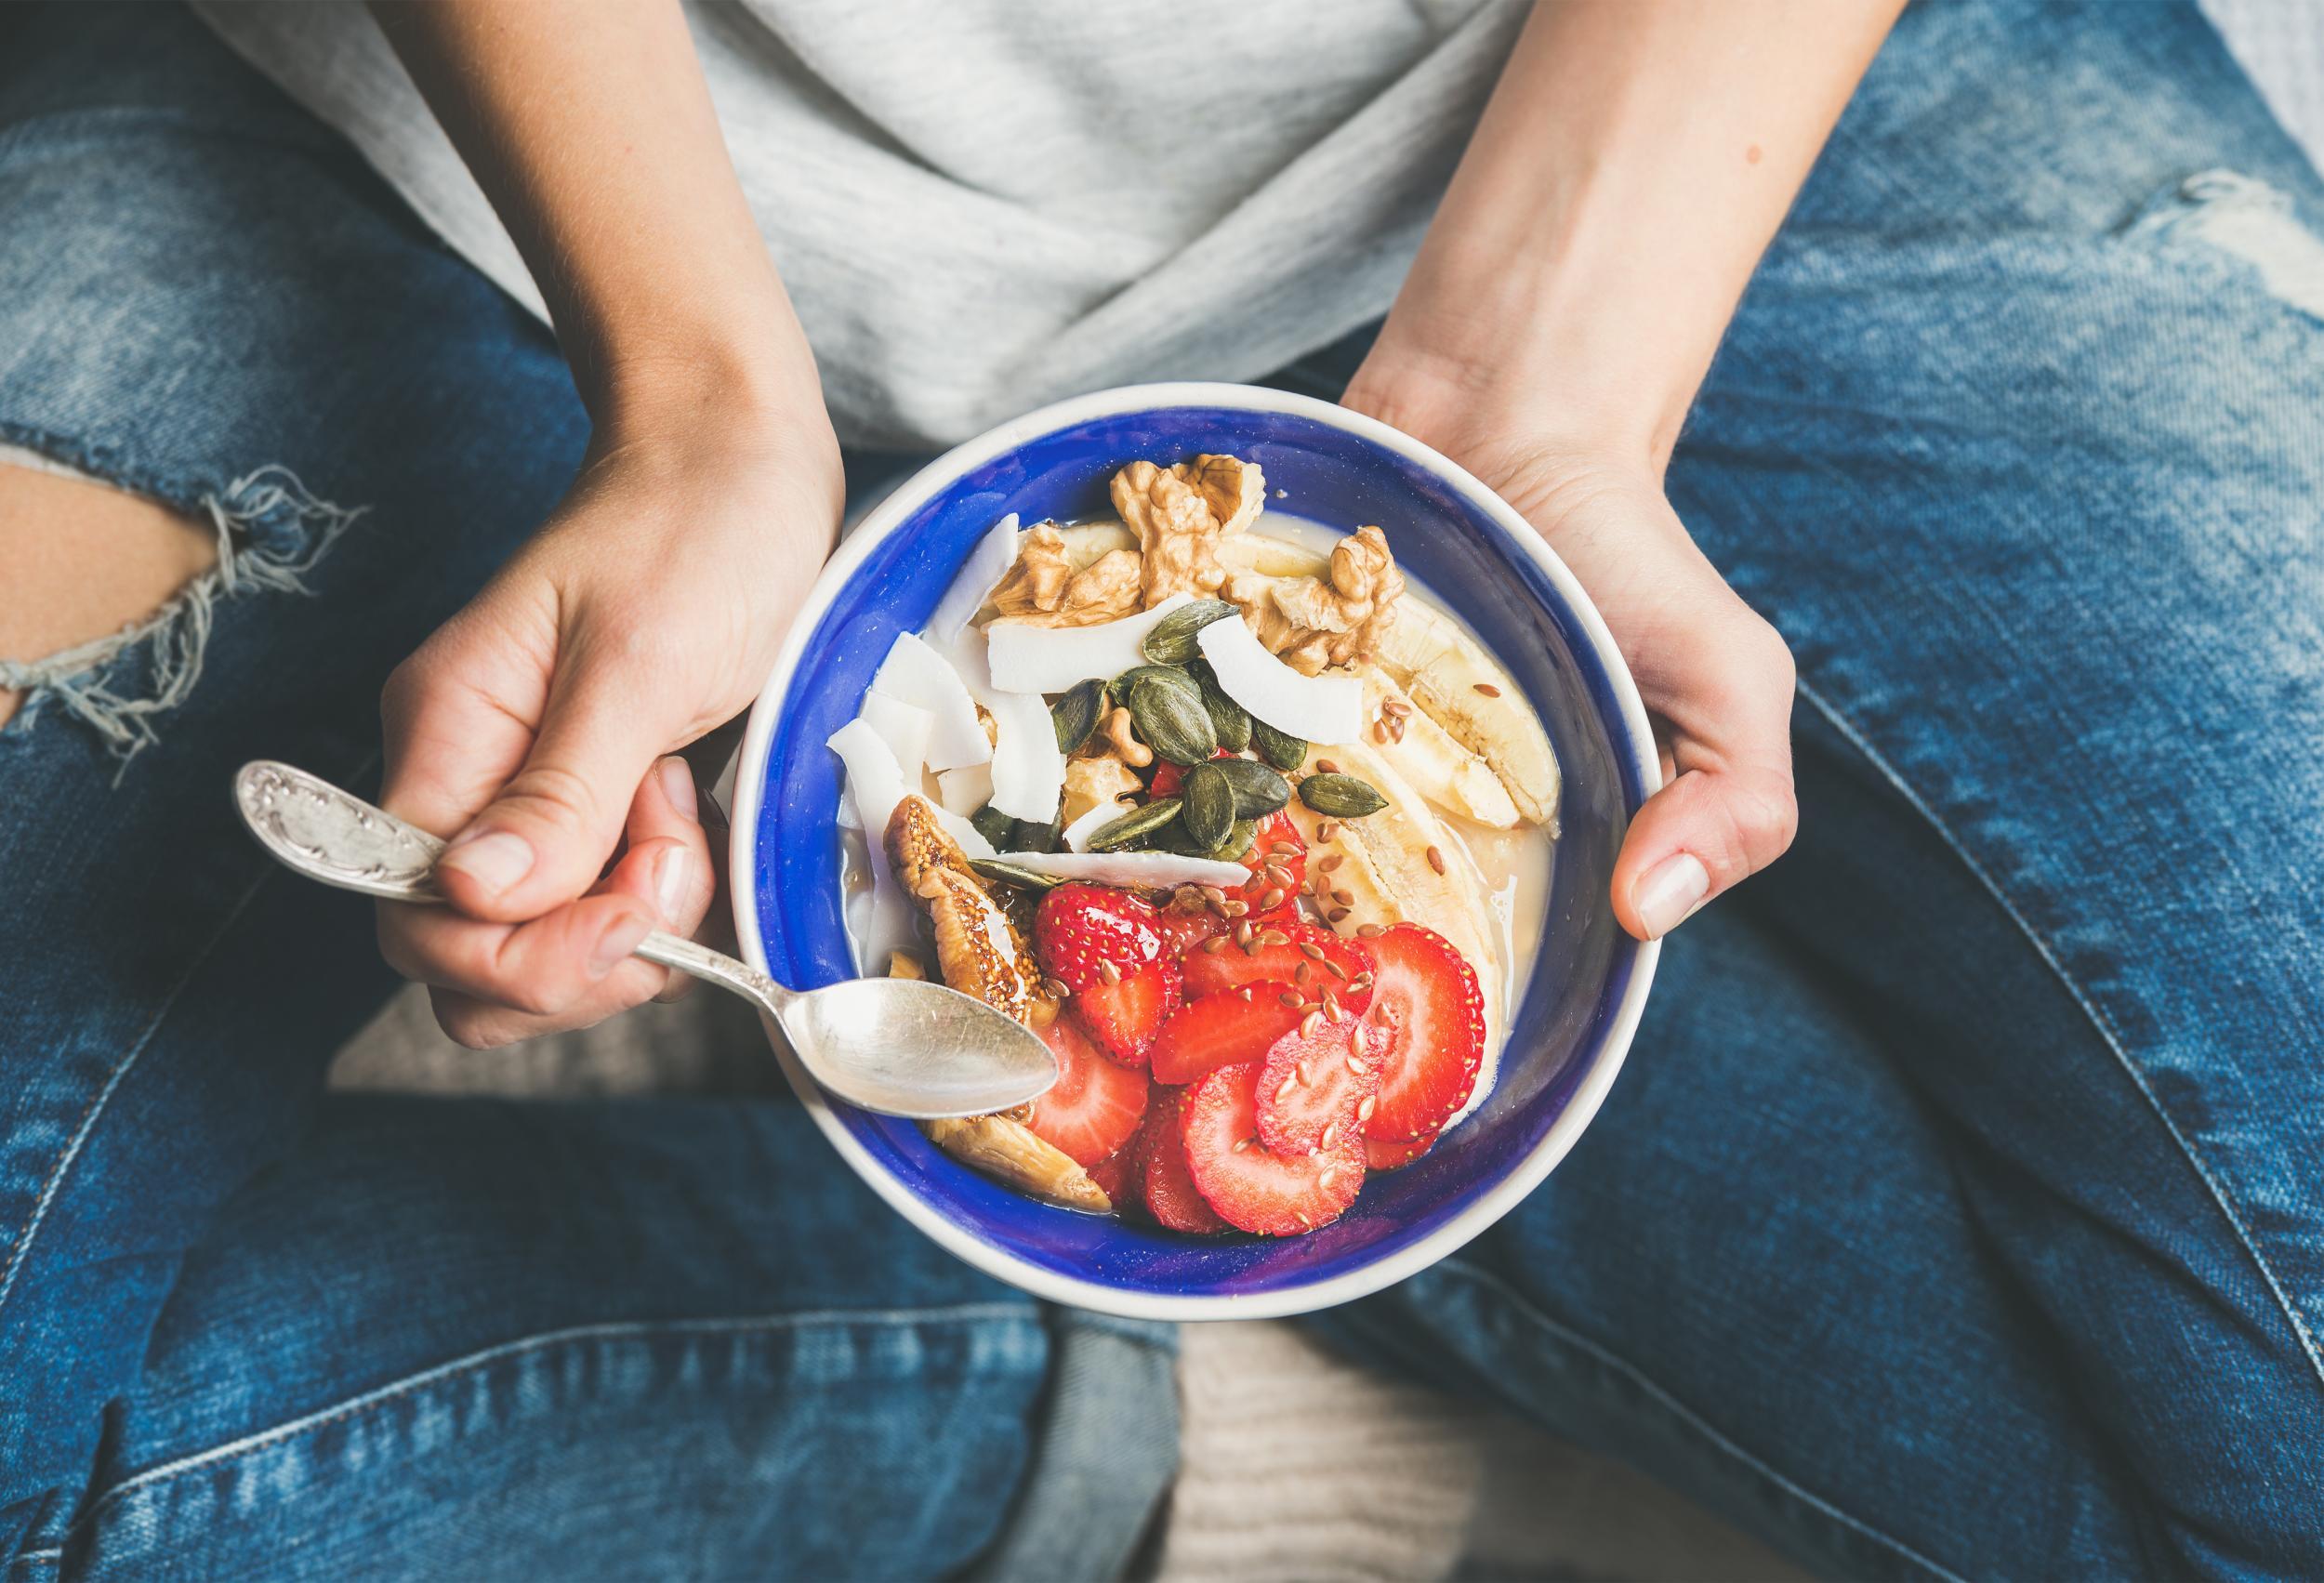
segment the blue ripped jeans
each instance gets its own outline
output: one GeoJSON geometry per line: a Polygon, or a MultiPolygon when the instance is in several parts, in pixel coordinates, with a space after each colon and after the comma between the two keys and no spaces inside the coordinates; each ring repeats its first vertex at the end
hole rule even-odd
{"type": "MultiPolygon", "coordinates": [[[[1453,1260],[1316,1324],[1347,1347],[1631,1459],[1827,1573],[1846,1576],[2324,1576],[2324,190],[2186,5],[2067,11],[1964,0],[1908,11],[1755,280],[1670,470],[1671,497],[1719,565],[1795,646],[1802,837],[1790,857],[1677,935],[1630,1067],[1590,1135],[1526,1205],[1453,1260]]],[[[242,759],[277,755],[358,786],[375,776],[379,682],[553,505],[581,454],[584,421],[548,337],[431,239],[347,150],[170,10],[0,13],[0,440],[213,521],[236,553],[208,608],[41,690],[0,738],[0,1560],[10,1580],[67,1576],[1099,1576],[1125,1555],[1169,1464],[1167,1337],[1054,1313],[939,1255],[838,1168],[792,1105],[769,1099],[524,1104],[323,1095],[324,1062],[389,990],[363,905],[277,876],[232,826],[223,790],[242,759]]],[[[1352,343],[1283,376],[1328,394],[1361,348],[1352,343]]]]}

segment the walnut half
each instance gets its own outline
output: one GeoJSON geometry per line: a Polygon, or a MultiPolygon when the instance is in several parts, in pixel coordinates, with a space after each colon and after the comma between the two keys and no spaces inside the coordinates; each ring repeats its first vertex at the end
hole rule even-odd
{"type": "Polygon", "coordinates": [[[1223,596],[1242,607],[1260,641],[1295,669],[1312,676],[1326,667],[1369,658],[1394,618],[1394,603],[1406,586],[1380,528],[1367,525],[1340,541],[1332,551],[1325,576],[1278,577],[1248,572],[1236,574],[1226,586],[1223,596]]]}
{"type": "Polygon", "coordinates": [[[1226,578],[1217,555],[1221,539],[1244,531],[1263,508],[1265,481],[1260,467],[1228,455],[1203,455],[1164,469],[1147,461],[1133,462],[1117,472],[1111,484],[1111,497],[1119,515],[1139,537],[1142,561],[1143,603],[1149,609],[1177,592],[1202,597],[1215,593],[1226,578]]]}
{"type": "Polygon", "coordinates": [[[992,601],[1000,616],[1042,626],[1075,627],[1096,625],[1128,616],[1141,608],[1142,572],[1139,553],[1125,549],[1110,550],[1076,574],[1063,538],[1054,527],[1044,523],[1026,531],[1021,542],[1018,559],[995,589],[992,601]]]}

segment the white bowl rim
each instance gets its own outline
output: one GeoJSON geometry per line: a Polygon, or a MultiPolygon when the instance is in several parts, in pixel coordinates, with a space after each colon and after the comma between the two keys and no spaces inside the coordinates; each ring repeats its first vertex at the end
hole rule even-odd
{"type": "MultiPolygon", "coordinates": [[[[809,637],[833,600],[878,544],[944,487],[976,466],[1050,432],[1110,415],[1169,408],[1213,407],[1294,415],[1340,429],[1415,461],[1453,485],[1536,561],[1571,610],[1606,674],[1629,732],[1635,772],[1649,797],[1662,783],[1650,724],[1629,668],[1591,598],[1557,555],[1511,506],[1471,473],[1417,439],[1336,403],[1269,388],[1184,380],[1119,387],[1064,400],[1007,421],[938,456],[894,489],[848,534],[810,590],[751,711],[736,764],[731,813],[730,890],[740,948],[753,967],[769,971],[755,904],[759,806],[781,698],[809,637]]],[[[1453,1253],[1505,1216],[1561,1162],[1597,1113],[1628,1055],[1658,962],[1660,942],[1644,943],[1600,1054],[1542,1140],[1504,1178],[1430,1233],[1368,1264],[1316,1282],[1249,1293],[1164,1295],[1129,1290],[1057,1273],[980,1239],[944,1216],[900,1181],[855,1138],[771,1025],[770,1040],[798,1097],[836,1151],[883,1200],[939,1245],[972,1266],[1043,1299],[1119,1317],[1168,1322],[1277,1318],[1329,1308],[1381,1290],[1453,1253]]]]}

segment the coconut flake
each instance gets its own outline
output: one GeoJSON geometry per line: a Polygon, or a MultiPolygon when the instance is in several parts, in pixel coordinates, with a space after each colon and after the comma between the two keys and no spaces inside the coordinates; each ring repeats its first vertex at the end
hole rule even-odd
{"type": "Polygon", "coordinates": [[[895,806],[907,792],[904,777],[891,750],[872,726],[859,717],[827,739],[827,745],[840,758],[847,774],[848,800],[865,835],[873,883],[868,892],[860,892],[849,902],[851,930],[859,951],[858,968],[884,963],[891,950],[909,948],[913,944],[917,913],[886,859],[883,836],[895,806]]]}
{"type": "Polygon", "coordinates": [[[1129,811],[1125,806],[1116,802],[1099,802],[1063,828],[1061,838],[1065,848],[1072,852],[1086,852],[1088,838],[1106,824],[1129,811]]]}
{"type": "Polygon", "coordinates": [[[1013,512],[1002,518],[973,546],[928,623],[925,634],[937,645],[950,644],[967,627],[1016,561],[1018,553],[1018,516],[1013,512]]]}
{"type": "Polygon", "coordinates": [[[1159,851],[1128,851],[1120,852],[1003,852],[998,861],[1036,873],[1120,886],[1161,889],[1187,885],[1240,886],[1251,877],[1243,864],[1159,851]]]}
{"type": "Polygon", "coordinates": [[[984,764],[943,771],[936,775],[940,804],[944,811],[965,816],[973,814],[990,801],[992,793],[992,776],[990,764],[984,764]]]}
{"type": "Polygon", "coordinates": [[[990,761],[993,748],[977,716],[975,702],[956,669],[941,653],[915,634],[900,634],[873,679],[872,690],[927,711],[932,719],[925,762],[938,771],[990,761]]]}
{"type": "Polygon", "coordinates": [[[993,807],[1012,818],[1046,824],[1056,817],[1062,796],[1065,758],[1056,745],[1055,728],[1046,703],[1038,694],[1008,692],[993,685],[986,633],[971,629],[961,632],[944,653],[973,699],[992,716],[996,726],[989,799],[993,807]]]}
{"type": "Polygon", "coordinates": [[[1208,661],[1221,690],[1257,719],[1277,730],[1319,746],[1353,743],[1362,736],[1363,684],[1353,676],[1303,676],[1267,650],[1241,619],[1210,622],[1196,634],[1196,643],[1208,661]]]}
{"type": "Polygon", "coordinates": [[[1190,594],[1178,594],[1145,611],[1112,622],[1079,627],[1057,627],[1003,619],[990,622],[984,630],[989,642],[991,675],[996,685],[1003,691],[1028,693],[1063,693],[1087,678],[1111,678],[1144,661],[1142,641],[1154,626],[1174,610],[1193,600],[1190,594]]]}
{"type": "Polygon", "coordinates": [[[859,716],[890,748],[907,785],[917,782],[925,763],[934,719],[928,710],[876,690],[865,694],[859,716]]]}

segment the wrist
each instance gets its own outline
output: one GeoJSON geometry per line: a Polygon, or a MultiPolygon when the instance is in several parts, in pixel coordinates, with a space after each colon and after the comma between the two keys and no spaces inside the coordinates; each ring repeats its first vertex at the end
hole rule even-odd
{"type": "Polygon", "coordinates": [[[634,343],[595,366],[586,402],[596,428],[595,450],[772,451],[794,462],[806,461],[838,471],[838,453],[812,359],[799,336],[795,350],[763,334],[733,330],[723,334],[666,337],[634,343]]]}

